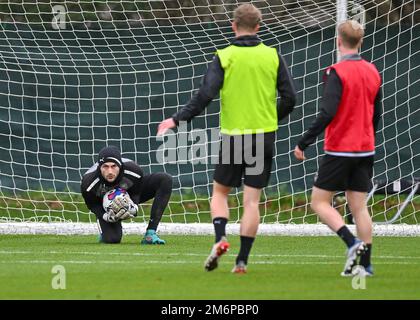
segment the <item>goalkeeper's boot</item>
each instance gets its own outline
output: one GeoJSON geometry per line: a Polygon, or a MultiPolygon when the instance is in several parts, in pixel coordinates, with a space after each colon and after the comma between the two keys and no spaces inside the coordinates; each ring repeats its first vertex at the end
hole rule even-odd
{"type": "Polygon", "coordinates": [[[97,237],[98,244],[99,243],[104,243],[102,236],[102,234],[99,234],[97,237]]]}
{"type": "Polygon", "coordinates": [[[141,242],[142,245],[153,244],[163,245],[165,244],[165,240],[159,238],[159,236],[157,235],[155,230],[150,229],[148,230],[147,230],[144,237],[141,242]]]}
{"type": "Polygon", "coordinates": [[[343,276],[352,276],[353,274],[353,269],[356,265],[357,263],[357,259],[367,251],[367,247],[365,243],[360,240],[356,238],[354,243],[349,249],[348,248],[346,261],[343,272],[340,274],[343,276]]]}
{"type": "Polygon", "coordinates": [[[222,237],[221,240],[213,245],[210,255],[208,257],[205,262],[205,270],[207,271],[211,271],[217,268],[218,266],[218,261],[223,254],[227,252],[230,246],[230,245],[227,241],[226,237],[222,237]]]}
{"type": "Polygon", "coordinates": [[[244,261],[239,261],[234,267],[231,272],[234,273],[241,274],[245,274],[247,271],[247,267],[244,261]]]}

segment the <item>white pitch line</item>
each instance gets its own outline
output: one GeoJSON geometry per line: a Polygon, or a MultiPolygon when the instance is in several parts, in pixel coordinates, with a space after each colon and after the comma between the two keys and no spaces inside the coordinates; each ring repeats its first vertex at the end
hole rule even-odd
{"type": "MultiPolygon", "coordinates": [[[[114,252],[101,252],[79,251],[67,251],[63,252],[59,251],[14,251],[0,250],[0,255],[2,254],[6,255],[11,254],[49,254],[53,255],[60,254],[87,255],[93,255],[100,256],[104,255],[121,256],[196,256],[200,257],[207,256],[206,252],[202,254],[194,253],[150,253],[136,252],[132,253],[114,252]]],[[[292,254],[252,254],[253,257],[269,257],[292,258],[341,258],[345,255],[320,255],[298,254],[290,255],[292,254]]],[[[372,256],[376,259],[402,259],[415,260],[420,259],[420,256],[391,256],[384,255],[380,256],[372,256]]]]}
{"type": "MultiPolygon", "coordinates": [[[[121,261],[97,260],[93,261],[89,260],[65,260],[61,261],[53,260],[10,260],[6,261],[0,261],[0,264],[47,264],[51,265],[62,264],[62,265],[69,264],[84,264],[82,265],[91,264],[132,264],[134,261],[121,261]]],[[[286,261],[254,261],[250,264],[273,265],[342,265],[342,263],[325,261],[321,262],[299,261],[286,261]]],[[[149,264],[188,264],[201,265],[203,261],[190,261],[184,260],[172,261],[168,261],[150,260],[142,263],[142,267],[149,264]]],[[[376,262],[375,265],[419,265],[420,263],[406,262],[376,262]]]]}

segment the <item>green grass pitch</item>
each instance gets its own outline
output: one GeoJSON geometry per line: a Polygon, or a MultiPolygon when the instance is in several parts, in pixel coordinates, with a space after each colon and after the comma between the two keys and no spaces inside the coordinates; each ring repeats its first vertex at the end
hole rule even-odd
{"type": "Polygon", "coordinates": [[[420,238],[376,237],[373,250],[374,277],[366,278],[365,289],[353,289],[351,278],[344,278],[339,275],[343,267],[345,247],[338,237],[305,237],[257,236],[249,263],[247,275],[231,274],[235,256],[239,249],[239,236],[229,236],[231,250],[221,259],[219,268],[211,272],[204,272],[203,263],[209,252],[213,241],[213,236],[162,236],[168,243],[164,246],[139,246],[140,236],[124,236],[122,243],[115,245],[98,244],[95,236],[58,236],[0,235],[0,299],[165,299],[184,300],[197,299],[201,300],[224,299],[267,299],[271,300],[290,299],[420,299],[420,238]],[[56,274],[51,271],[56,264],[65,267],[65,289],[52,289],[52,283],[56,274]]]}

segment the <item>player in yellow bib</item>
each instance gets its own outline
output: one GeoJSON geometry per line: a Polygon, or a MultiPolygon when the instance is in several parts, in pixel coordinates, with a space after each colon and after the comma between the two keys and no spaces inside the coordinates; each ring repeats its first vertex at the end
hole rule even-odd
{"type": "Polygon", "coordinates": [[[168,130],[177,126],[182,121],[188,122],[201,113],[210,102],[219,94],[221,99],[220,125],[221,129],[221,144],[218,163],[215,168],[211,206],[211,211],[215,232],[215,243],[205,263],[205,270],[210,271],[216,269],[220,258],[230,247],[226,237],[226,225],[229,219],[228,196],[231,188],[244,185],[243,213],[240,229],[241,246],[232,273],[245,273],[249,254],[258,229],[260,217],[259,202],[262,189],[268,185],[271,171],[275,137],[279,121],[287,116],[293,109],[296,102],[296,92],[286,63],[276,49],[265,46],[257,36],[262,16],[260,10],[250,4],[242,4],[235,10],[232,28],[235,33],[235,37],[230,46],[217,51],[202,80],[200,88],[184,108],[159,125],[158,135],[162,135],[168,130]],[[247,161],[252,158],[253,162],[247,161]]]}

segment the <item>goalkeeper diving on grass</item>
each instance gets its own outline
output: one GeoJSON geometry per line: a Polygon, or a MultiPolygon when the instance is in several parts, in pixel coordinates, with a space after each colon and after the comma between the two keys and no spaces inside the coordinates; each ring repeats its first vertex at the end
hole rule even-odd
{"type": "Polygon", "coordinates": [[[172,193],[172,178],[169,174],[161,172],[148,174],[144,174],[140,166],[133,161],[122,157],[119,149],[114,146],[106,146],[99,153],[97,162],[83,175],[81,186],[82,195],[88,208],[96,215],[100,234],[100,243],[120,243],[122,238],[122,226],[121,221],[136,217],[139,204],[154,198],[152,205],[149,222],[141,244],[165,244],[164,240],[160,239],[156,232],[159,223],[172,193]]]}

